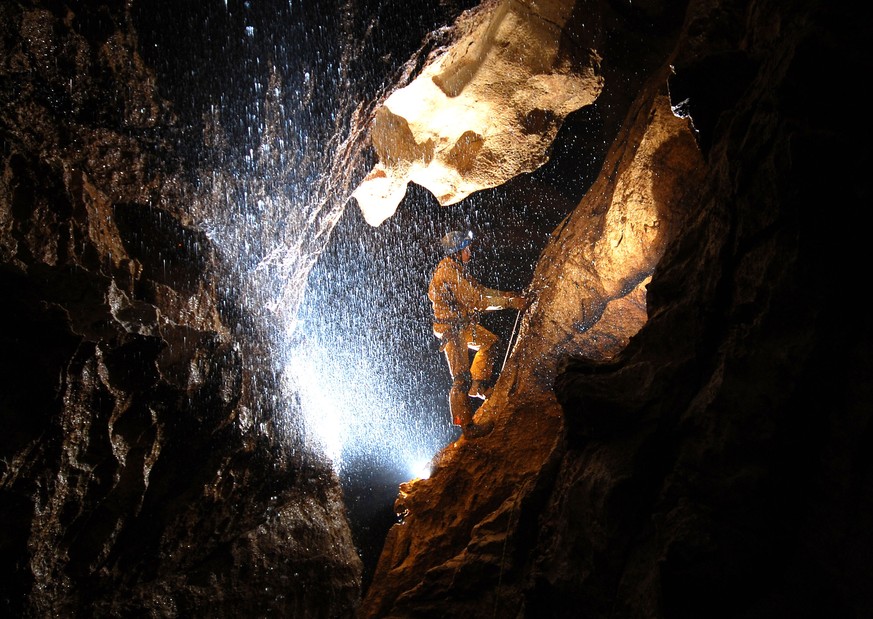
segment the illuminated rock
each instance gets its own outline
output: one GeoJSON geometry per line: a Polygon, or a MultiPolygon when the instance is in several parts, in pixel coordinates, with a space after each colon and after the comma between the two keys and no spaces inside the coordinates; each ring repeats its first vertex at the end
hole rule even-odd
{"type": "MultiPolygon", "coordinates": [[[[869,595],[855,595],[871,577],[871,537],[866,532],[873,499],[869,479],[871,338],[866,306],[836,301],[865,261],[866,228],[826,214],[824,205],[867,204],[869,190],[849,180],[844,147],[857,153],[852,169],[865,170],[870,128],[855,131],[826,112],[826,101],[846,101],[848,118],[862,117],[864,103],[851,80],[828,79],[828,88],[811,93],[808,79],[843,61],[858,70],[873,68],[869,50],[858,56],[861,10],[848,20],[821,1],[791,12],[770,1],[750,7],[706,0],[691,3],[679,37],[663,50],[662,62],[646,71],[632,102],[605,82],[602,95],[626,113],[598,177],[574,212],[558,225],[537,266],[532,286],[535,302],[522,321],[520,336],[490,400],[478,411],[477,420],[492,419],[496,427],[489,437],[452,444],[437,456],[430,478],[402,488],[403,523],[391,527],[361,618],[440,616],[479,617],[712,617],[829,615],[867,616],[873,607],[869,595]]],[[[605,67],[634,40],[634,27],[613,35],[603,53],[605,67]]],[[[657,2],[632,4],[653,11],[657,2]]]]}
{"type": "MultiPolygon", "coordinates": [[[[497,438],[458,443],[446,449],[430,478],[405,489],[399,499],[404,511],[404,526],[392,528],[366,607],[370,617],[386,612],[383,587],[395,591],[411,586],[428,570],[427,595],[450,592],[456,570],[483,573],[511,569],[510,564],[498,565],[495,553],[522,504],[554,459],[563,431],[563,412],[551,388],[561,360],[573,354],[606,361],[621,350],[646,322],[645,288],[669,240],[673,238],[687,215],[688,199],[699,188],[702,160],[689,122],[673,115],[663,84],[667,73],[661,73],[661,89],[653,85],[632,108],[630,124],[623,129],[607,157],[604,169],[623,171],[615,176],[601,175],[572,214],[564,222],[542,254],[529,291],[535,300],[522,322],[513,357],[496,384],[494,395],[480,407],[477,418],[495,420],[497,438]],[[466,518],[446,524],[445,513],[459,510],[466,518]],[[465,535],[470,540],[461,554],[453,556],[465,535]],[[487,486],[487,493],[472,490],[479,485],[487,486]]],[[[429,612],[412,595],[397,604],[414,614],[429,612]]],[[[508,588],[503,594],[509,607],[519,602],[508,588]]]]}
{"type": "Polygon", "coordinates": [[[174,164],[180,156],[160,137],[173,121],[169,103],[157,95],[154,75],[139,56],[127,6],[45,8],[25,2],[0,4],[0,277],[0,324],[3,432],[0,441],[0,615],[11,617],[62,616],[351,616],[360,595],[361,563],[353,546],[336,473],[306,446],[278,434],[274,420],[289,411],[275,407],[280,386],[248,360],[269,358],[255,332],[241,334],[218,304],[229,301],[218,292],[216,251],[206,234],[190,225],[191,189],[174,164]]]}
{"type": "Polygon", "coordinates": [[[594,102],[602,87],[598,56],[594,51],[579,47],[584,39],[574,38],[564,31],[574,7],[572,2],[505,0],[485,3],[456,23],[458,38],[448,49],[435,56],[414,81],[391,94],[375,114],[370,135],[379,161],[353,193],[366,220],[375,227],[393,214],[405,194],[409,181],[427,188],[443,206],[456,203],[475,191],[500,185],[516,175],[536,169],[548,160],[548,149],[567,114],[594,102]]]}
{"type": "MultiPolygon", "coordinates": [[[[873,420],[870,316],[865,302],[842,301],[865,281],[867,231],[858,215],[869,202],[866,108],[855,81],[836,78],[835,67],[863,77],[873,69],[864,10],[816,0],[789,9],[779,2],[694,1],[690,6],[637,0],[587,3],[574,14],[598,34],[574,49],[602,53],[603,88],[593,106],[610,148],[578,207],[556,227],[531,282],[534,299],[495,392],[477,416],[496,421],[491,436],[449,445],[434,460],[430,477],[401,484],[395,507],[403,522],[391,528],[373,581],[359,610],[360,570],[334,472],[275,426],[288,412],[276,384],[247,360],[267,361],[257,338],[236,337],[237,307],[220,304],[213,248],[203,232],[190,225],[190,193],[171,148],[155,129],[168,120],[128,28],[130,4],[102,6],[98,13],[35,2],[0,3],[0,133],[0,275],[3,347],[0,452],[0,607],[7,616],[272,616],[388,618],[437,617],[871,617],[870,446],[873,420]]],[[[489,141],[467,126],[445,150],[457,169],[474,170],[489,141]]],[[[463,97],[471,66],[461,63],[441,81],[447,99],[463,97]]],[[[409,138],[399,150],[406,158],[437,158],[437,151],[409,138]]]]}

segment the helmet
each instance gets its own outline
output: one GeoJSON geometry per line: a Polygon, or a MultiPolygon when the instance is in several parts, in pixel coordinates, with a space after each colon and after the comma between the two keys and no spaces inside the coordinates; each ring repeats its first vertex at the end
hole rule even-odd
{"type": "Polygon", "coordinates": [[[473,240],[473,235],[472,231],[451,231],[442,237],[441,244],[447,256],[460,251],[471,244],[473,240]]]}

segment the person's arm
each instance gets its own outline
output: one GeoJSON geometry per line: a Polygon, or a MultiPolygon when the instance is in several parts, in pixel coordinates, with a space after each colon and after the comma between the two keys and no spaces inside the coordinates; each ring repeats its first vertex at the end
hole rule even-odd
{"type": "Polygon", "coordinates": [[[461,278],[456,289],[457,298],[463,302],[465,306],[475,311],[488,312],[511,308],[520,310],[524,307],[525,301],[524,297],[515,293],[485,287],[472,278],[461,278]]]}
{"type": "Polygon", "coordinates": [[[512,309],[521,310],[525,308],[526,304],[526,298],[521,294],[486,288],[483,297],[488,306],[481,311],[494,311],[504,309],[512,309]]]}

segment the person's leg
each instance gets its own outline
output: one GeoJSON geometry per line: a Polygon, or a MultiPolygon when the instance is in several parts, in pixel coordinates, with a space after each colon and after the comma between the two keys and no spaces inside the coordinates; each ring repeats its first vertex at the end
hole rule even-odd
{"type": "Polygon", "coordinates": [[[472,397],[478,397],[485,399],[491,394],[491,383],[494,367],[494,354],[495,346],[499,341],[499,337],[483,327],[478,325],[470,330],[468,346],[476,352],[471,365],[471,375],[472,381],[471,388],[467,393],[472,397]]]}
{"type": "Polygon", "coordinates": [[[468,439],[475,439],[488,435],[493,429],[493,422],[488,421],[480,426],[473,422],[473,412],[468,393],[472,384],[469,354],[469,348],[472,338],[469,328],[458,334],[445,333],[442,347],[446,357],[453,380],[452,386],[449,397],[450,409],[454,423],[462,428],[463,436],[468,439]]]}
{"type": "Polygon", "coordinates": [[[449,394],[449,402],[450,410],[454,424],[464,427],[472,422],[472,409],[468,394],[471,384],[471,378],[469,354],[467,343],[459,334],[448,333],[444,336],[442,346],[452,378],[452,384],[449,394]]]}

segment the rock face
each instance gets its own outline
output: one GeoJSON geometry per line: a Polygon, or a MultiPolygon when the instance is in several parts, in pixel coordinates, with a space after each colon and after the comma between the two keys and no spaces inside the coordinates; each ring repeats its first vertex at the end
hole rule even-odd
{"type": "Polygon", "coordinates": [[[430,190],[442,205],[456,203],[477,190],[495,187],[524,172],[532,171],[547,161],[547,150],[567,114],[595,101],[602,84],[597,53],[584,47],[586,39],[573,37],[575,26],[566,28],[574,5],[562,1],[526,2],[502,0],[486,2],[464,15],[454,26],[455,42],[434,54],[416,80],[391,94],[376,113],[371,130],[372,143],[379,160],[353,194],[369,224],[378,225],[393,214],[412,181],[430,190]]]}
{"type": "Polygon", "coordinates": [[[335,475],[276,423],[296,404],[281,401],[268,354],[232,295],[218,294],[222,273],[209,240],[191,221],[190,205],[200,200],[166,134],[176,121],[139,54],[125,3],[0,2],[0,312],[3,389],[0,398],[0,607],[7,616],[316,617],[865,617],[873,614],[871,582],[871,333],[868,312],[858,296],[866,233],[856,214],[872,201],[866,183],[870,136],[857,84],[838,77],[870,75],[869,23],[862,11],[811,0],[787,6],[774,0],[694,0],[683,6],[651,1],[491,3],[459,22],[457,40],[472,32],[479,47],[455,48],[427,69],[433,109],[487,94],[515,116],[523,150],[473,124],[451,134],[434,133],[386,105],[375,127],[409,128],[401,142],[379,129],[373,134],[381,165],[406,187],[412,169],[438,171],[432,189],[446,203],[499,180],[501,174],[478,167],[483,153],[509,161],[505,179],[541,162],[562,116],[581,105],[598,111],[598,139],[610,144],[600,174],[542,252],[529,292],[533,301],[494,394],[477,414],[496,423],[491,436],[452,444],[436,457],[430,478],[402,484],[395,508],[403,521],[391,528],[371,586],[360,604],[361,575],[335,475]],[[551,23],[525,22],[523,7],[535,8],[551,23]]]}
{"type": "Polygon", "coordinates": [[[140,59],[125,3],[18,3],[0,4],[0,268],[3,388],[0,405],[4,431],[0,440],[0,603],[4,616],[269,616],[329,617],[351,616],[360,596],[361,565],[351,540],[337,478],[293,436],[283,435],[274,422],[295,404],[276,401],[277,385],[257,341],[243,340],[235,329],[244,321],[233,298],[217,294],[220,271],[208,238],[191,225],[185,209],[193,198],[181,161],[165,137],[174,122],[170,106],[157,96],[153,76],[140,59]]]}
{"type": "Polygon", "coordinates": [[[853,86],[831,71],[840,64],[849,76],[870,73],[870,51],[857,45],[871,33],[860,15],[813,0],[787,9],[779,2],[690,1],[683,21],[673,23],[661,3],[585,4],[593,48],[607,68],[599,102],[625,114],[597,180],[542,253],[530,290],[535,302],[525,316],[509,364],[476,418],[495,421],[494,433],[474,441],[459,440],[436,457],[430,478],[402,484],[396,508],[404,520],[392,527],[360,614],[364,617],[683,617],[866,616],[873,612],[869,583],[871,480],[871,332],[864,310],[840,300],[858,275],[864,232],[826,205],[869,205],[871,192],[857,179],[871,159],[861,148],[871,131],[846,127],[844,118],[864,118],[853,86]],[[663,36],[638,57],[646,74],[634,77],[628,55],[637,34],[655,23],[663,36]]]}

